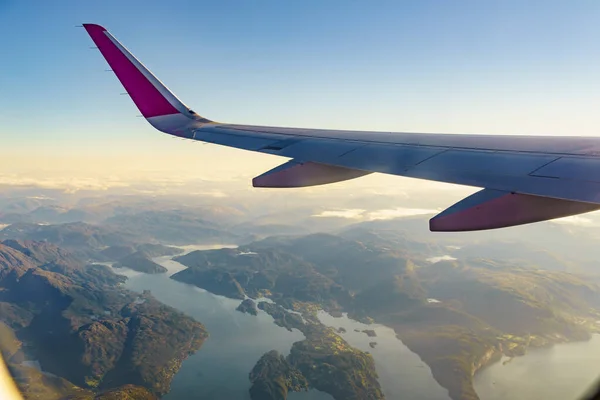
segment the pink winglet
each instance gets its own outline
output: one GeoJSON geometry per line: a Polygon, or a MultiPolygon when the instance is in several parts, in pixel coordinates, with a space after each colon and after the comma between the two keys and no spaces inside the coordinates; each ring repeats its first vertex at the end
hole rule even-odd
{"type": "Polygon", "coordinates": [[[136,105],[145,118],[174,114],[180,113],[144,75],[113,42],[107,34],[107,30],[101,26],[93,24],[83,24],[86,30],[136,105]]]}

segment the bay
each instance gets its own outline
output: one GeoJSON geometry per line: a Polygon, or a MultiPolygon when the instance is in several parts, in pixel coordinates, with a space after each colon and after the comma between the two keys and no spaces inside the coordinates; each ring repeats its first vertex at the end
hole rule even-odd
{"type": "Polygon", "coordinates": [[[600,376],[600,335],[595,334],[590,341],[557,344],[550,348],[529,349],[525,355],[511,359],[505,358],[483,369],[474,376],[474,387],[481,400],[527,400],[531,399],[560,400],[579,399],[600,376]]]}
{"type": "Polygon", "coordinates": [[[364,324],[348,318],[346,312],[340,317],[334,317],[324,311],[320,311],[317,316],[322,323],[335,329],[344,328],[345,332],[339,333],[350,345],[360,350],[371,353],[373,356],[381,387],[387,399],[392,400],[408,399],[413,400],[450,400],[447,390],[441,387],[433,377],[430,368],[414,353],[398,339],[393,329],[379,324],[364,324]],[[377,336],[369,337],[363,330],[374,330],[377,336]],[[373,349],[369,344],[373,342],[377,343],[373,349]]]}
{"type": "MultiPolygon", "coordinates": [[[[218,400],[227,399],[238,399],[249,400],[249,373],[262,355],[271,350],[276,350],[284,355],[288,354],[293,343],[304,339],[303,334],[297,330],[290,332],[274,324],[272,317],[262,311],[255,317],[235,310],[241,301],[216,295],[191,285],[173,280],[170,276],[186,267],[166,256],[152,259],[169,270],[164,274],[145,274],[125,268],[116,269],[115,272],[129,277],[124,287],[137,292],[149,289],[153,296],[162,302],[183,312],[204,324],[210,335],[199,351],[186,359],[172,381],[171,391],[162,398],[166,400],[195,399],[218,400]]],[[[294,394],[290,399],[299,400],[332,400],[331,395],[314,390],[294,394]]],[[[220,245],[210,246],[185,246],[186,252],[236,246],[220,245]]]]}

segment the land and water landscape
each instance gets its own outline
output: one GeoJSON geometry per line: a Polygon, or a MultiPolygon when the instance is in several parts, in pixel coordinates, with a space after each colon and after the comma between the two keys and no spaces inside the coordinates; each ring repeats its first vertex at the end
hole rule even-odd
{"type": "Polygon", "coordinates": [[[0,332],[3,358],[27,398],[110,398],[219,399],[223,398],[315,400],[328,399],[506,399],[539,397],[560,399],[579,396],[600,374],[598,344],[600,328],[600,281],[595,258],[599,227],[549,223],[524,227],[504,230],[485,234],[435,235],[427,232],[427,217],[357,219],[340,217],[304,200],[284,208],[275,204],[264,213],[265,204],[227,200],[199,202],[197,197],[168,196],[149,199],[143,196],[116,194],[109,198],[51,192],[6,192],[0,199],[0,332]],[[515,377],[527,375],[526,382],[554,381],[556,385],[514,385],[515,377]],[[568,368],[574,378],[558,380],[568,368]]]}

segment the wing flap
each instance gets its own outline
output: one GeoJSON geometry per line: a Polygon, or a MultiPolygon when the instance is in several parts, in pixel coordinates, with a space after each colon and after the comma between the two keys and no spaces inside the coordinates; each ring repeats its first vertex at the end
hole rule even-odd
{"type": "Polygon", "coordinates": [[[252,183],[254,187],[272,188],[293,188],[313,186],[333,183],[356,178],[369,174],[371,172],[357,170],[311,162],[300,162],[295,160],[291,160],[253,179],[252,183]]]}
{"type": "Polygon", "coordinates": [[[580,202],[514,193],[489,189],[484,189],[462,200],[430,220],[430,231],[470,231],[500,228],[525,224],[563,217],[575,215],[600,209],[600,205],[580,202]]]}

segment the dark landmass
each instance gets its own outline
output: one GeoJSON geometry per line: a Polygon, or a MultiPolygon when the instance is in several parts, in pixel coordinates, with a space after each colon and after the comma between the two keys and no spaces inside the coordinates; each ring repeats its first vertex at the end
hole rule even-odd
{"type": "Polygon", "coordinates": [[[339,332],[337,333],[345,333],[348,331],[343,327],[339,327],[337,331],[339,332]]]}
{"type": "Polygon", "coordinates": [[[301,391],[308,390],[308,383],[305,377],[296,369],[290,365],[284,356],[280,355],[277,351],[273,350],[263,355],[259,360],[252,370],[249,377],[252,384],[250,391],[250,396],[252,400],[285,400],[289,391],[301,391]]]}
{"type": "Polygon", "coordinates": [[[288,391],[306,390],[307,386],[299,383],[307,382],[309,387],[331,394],[336,400],[349,399],[383,399],[384,397],[380,387],[372,356],[352,347],[331,328],[325,327],[312,315],[305,313],[306,320],[297,314],[290,312],[275,304],[260,302],[259,307],[274,317],[274,323],[289,330],[293,327],[302,331],[306,339],[293,344],[290,355],[285,359],[273,351],[264,355],[254,369],[250,379],[254,383],[251,395],[253,400],[262,399],[285,399],[288,391]],[[251,378],[258,375],[262,377],[257,382],[251,378]],[[295,379],[285,379],[291,375],[295,379]],[[267,371],[258,374],[254,371],[267,371]]]}
{"type": "Polygon", "coordinates": [[[401,340],[409,349],[417,354],[431,369],[433,375],[440,385],[448,390],[451,399],[461,399],[472,400],[479,399],[472,386],[472,375],[483,366],[498,359],[502,354],[495,338],[499,333],[488,326],[483,322],[463,312],[449,308],[445,305],[433,304],[420,307],[400,315],[390,316],[384,322],[388,325],[393,327],[401,340]]]}
{"type": "Polygon", "coordinates": [[[237,243],[244,238],[223,228],[218,224],[214,222],[214,217],[208,213],[201,213],[201,215],[183,209],[181,210],[146,210],[132,214],[110,217],[103,222],[103,226],[125,234],[143,239],[147,242],[153,240],[164,243],[181,244],[212,243],[237,243]]]}
{"type": "Polygon", "coordinates": [[[108,246],[133,244],[138,238],[110,228],[78,222],[55,225],[21,224],[13,224],[0,231],[0,240],[6,239],[23,240],[31,240],[41,242],[47,242],[57,246],[61,249],[68,251],[82,259],[94,259],[97,253],[102,249],[108,246]]]}
{"type": "Polygon", "coordinates": [[[138,251],[122,259],[117,263],[112,266],[115,268],[129,268],[137,271],[152,274],[156,274],[168,272],[167,268],[166,268],[158,264],[151,260],[143,253],[138,251]]]}
{"type": "Polygon", "coordinates": [[[303,331],[305,327],[304,319],[301,315],[287,311],[281,306],[276,304],[265,302],[258,303],[258,308],[266,312],[273,317],[275,324],[279,326],[283,327],[290,331],[295,328],[301,331],[303,331]]]}
{"type": "Polygon", "coordinates": [[[167,246],[159,244],[146,243],[135,246],[137,250],[141,253],[150,258],[166,256],[173,256],[178,255],[184,252],[184,250],[180,248],[171,246],[167,246]]]}
{"type": "Polygon", "coordinates": [[[86,279],[89,283],[97,285],[103,285],[118,286],[124,283],[128,278],[122,275],[115,274],[111,268],[105,265],[99,264],[89,264],[84,268],[76,270],[71,273],[81,279],[86,279]]]}
{"type": "Polygon", "coordinates": [[[99,252],[99,257],[98,258],[109,261],[117,261],[122,259],[136,252],[136,247],[133,244],[129,245],[117,245],[108,247],[104,249],[99,252]]]}
{"type": "Polygon", "coordinates": [[[46,374],[41,372],[35,368],[17,364],[9,363],[8,366],[9,372],[24,398],[30,399],[58,400],[67,398],[70,399],[95,399],[91,391],[83,389],[62,378],[55,376],[46,374]]]}
{"type": "MultiPolygon", "coordinates": [[[[345,232],[345,237],[321,234],[298,237],[273,237],[235,249],[191,253],[178,259],[190,269],[180,272],[176,278],[232,298],[269,296],[276,304],[260,303],[259,307],[271,314],[278,325],[291,329],[307,330],[301,319],[289,319],[284,309],[294,309],[296,303],[312,304],[327,310],[348,313],[349,317],[367,323],[374,321],[393,327],[403,342],[429,365],[436,380],[449,391],[453,399],[477,399],[472,384],[472,375],[478,370],[502,355],[514,356],[525,353],[528,347],[546,346],[561,341],[585,340],[598,328],[594,322],[600,318],[600,287],[591,279],[562,271],[555,263],[547,270],[527,264],[521,265],[512,260],[502,262],[473,258],[460,262],[455,261],[427,262],[424,255],[430,248],[443,249],[442,245],[420,246],[410,252],[402,249],[415,243],[400,234],[374,234],[373,229],[355,229],[345,232]],[[439,299],[443,304],[427,304],[427,298],[439,299]]],[[[544,252],[537,260],[548,259],[544,252]]]]}
{"type": "Polygon", "coordinates": [[[274,250],[254,250],[248,247],[241,247],[237,249],[225,249],[202,251],[195,251],[174,259],[189,268],[174,274],[171,278],[198,286],[211,292],[233,298],[243,299],[246,295],[252,298],[267,296],[283,304],[290,304],[294,301],[305,301],[321,304],[330,309],[339,308],[341,303],[349,302],[351,297],[348,291],[328,277],[318,271],[314,265],[294,255],[274,250]]]}
{"type": "Polygon", "coordinates": [[[354,292],[363,290],[391,277],[404,274],[411,269],[413,265],[407,265],[410,261],[403,252],[383,248],[329,234],[322,233],[299,237],[273,237],[244,246],[250,251],[258,252],[277,251],[283,254],[293,255],[306,262],[310,263],[315,271],[333,281],[345,289],[354,292]]]}
{"type": "Polygon", "coordinates": [[[353,348],[330,328],[315,324],[309,324],[303,332],[307,338],[302,341],[294,343],[288,358],[290,364],[302,372],[311,386],[321,391],[331,394],[336,400],[351,399],[384,399],[378,380],[378,376],[375,367],[373,357],[369,354],[353,348]]]}
{"type": "Polygon", "coordinates": [[[98,393],[93,392],[74,385],[68,381],[64,379],[54,375],[41,372],[35,368],[11,363],[9,366],[9,370],[13,379],[26,399],[61,400],[67,399],[72,400],[158,400],[158,397],[147,389],[143,387],[132,385],[126,385],[98,393]]]}
{"type": "Polygon", "coordinates": [[[147,258],[151,258],[165,256],[172,256],[180,254],[184,252],[182,249],[175,247],[156,244],[144,243],[146,244],[132,245],[125,245],[111,246],[99,252],[100,258],[104,257],[108,261],[120,261],[129,256],[137,252],[147,258]]]}
{"type": "Polygon", "coordinates": [[[369,342],[369,345],[371,348],[375,348],[377,344],[377,342],[369,342]]]}
{"type": "Polygon", "coordinates": [[[377,335],[375,331],[374,330],[366,329],[361,332],[365,333],[368,337],[376,337],[377,335]]]}
{"type": "Polygon", "coordinates": [[[147,389],[143,387],[132,385],[124,385],[122,387],[105,391],[95,396],[93,400],[158,400],[159,398],[147,389]]]}
{"type": "Polygon", "coordinates": [[[443,302],[424,305],[403,312],[376,316],[377,321],[393,327],[403,342],[429,365],[436,380],[447,389],[453,399],[479,399],[472,386],[472,377],[480,368],[499,359],[502,355],[513,356],[525,354],[528,347],[550,346],[554,343],[590,339],[590,332],[597,331],[598,301],[599,290],[597,285],[574,275],[556,271],[533,270],[481,260],[477,262],[472,260],[467,264],[455,261],[438,263],[419,270],[419,277],[431,296],[443,302]]]}
{"type": "Polygon", "coordinates": [[[238,311],[252,315],[256,316],[258,313],[257,307],[255,302],[251,299],[244,299],[236,309],[238,311]]]}
{"type": "MultiPolygon", "coordinates": [[[[81,222],[74,222],[52,225],[40,225],[32,223],[16,223],[0,230],[0,241],[7,240],[14,242],[31,240],[55,245],[62,251],[67,251],[81,260],[112,261],[118,261],[123,258],[138,251],[144,254],[149,258],[168,255],[180,254],[183,250],[153,242],[164,239],[160,233],[163,226],[158,225],[151,230],[146,230],[139,227],[131,227],[122,230],[121,222],[116,224],[112,221],[100,224],[92,224],[81,222]]],[[[204,235],[198,236],[186,233],[188,229],[182,226],[177,237],[181,239],[172,241],[182,244],[189,244],[190,240],[200,243],[208,241],[214,243],[220,235],[213,239],[208,238],[204,235]]],[[[232,243],[232,235],[222,232],[222,243],[232,243]]],[[[116,220],[135,219],[139,217],[129,215],[117,218],[116,220]]],[[[170,242],[167,238],[164,242],[170,242]]],[[[36,255],[31,255],[33,259],[36,255]]]]}
{"type": "Polygon", "coordinates": [[[139,295],[121,288],[124,278],[102,265],[75,264],[68,254],[46,242],[27,241],[21,243],[21,250],[33,255],[35,259],[12,247],[0,243],[0,321],[4,323],[0,337],[3,343],[16,343],[6,348],[10,354],[3,353],[11,368],[19,377],[18,382],[28,387],[34,398],[62,398],[65,394],[83,396],[87,393],[98,393],[113,389],[119,390],[101,394],[107,399],[146,393],[143,398],[153,398],[147,391],[159,396],[167,392],[172,378],[186,357],[199,349],[207,335],[205,328],[199,323],[177,311],[158,302],[149,292],[139,295]],[[27,358],[38,359],[43,370],[56,376],[51,379],[45,374],[20,364],[27,358]],[[123,389],[124,385],[136,385],[144,388],[127,387],[123,389]],[[14,335],[6,334],[7,329],[14,335]]]}
{"type": "Polygon", "coordinates": [[[18,251],[32,259],[36,264],[40,265],[58,262],[75,267],[81,264],[82,261],[69,252],[62,249],[50,243],[36,242],[29,240],[21,240],[7,239],[2,242],[3,245],[10,247],[18,251]]]}

